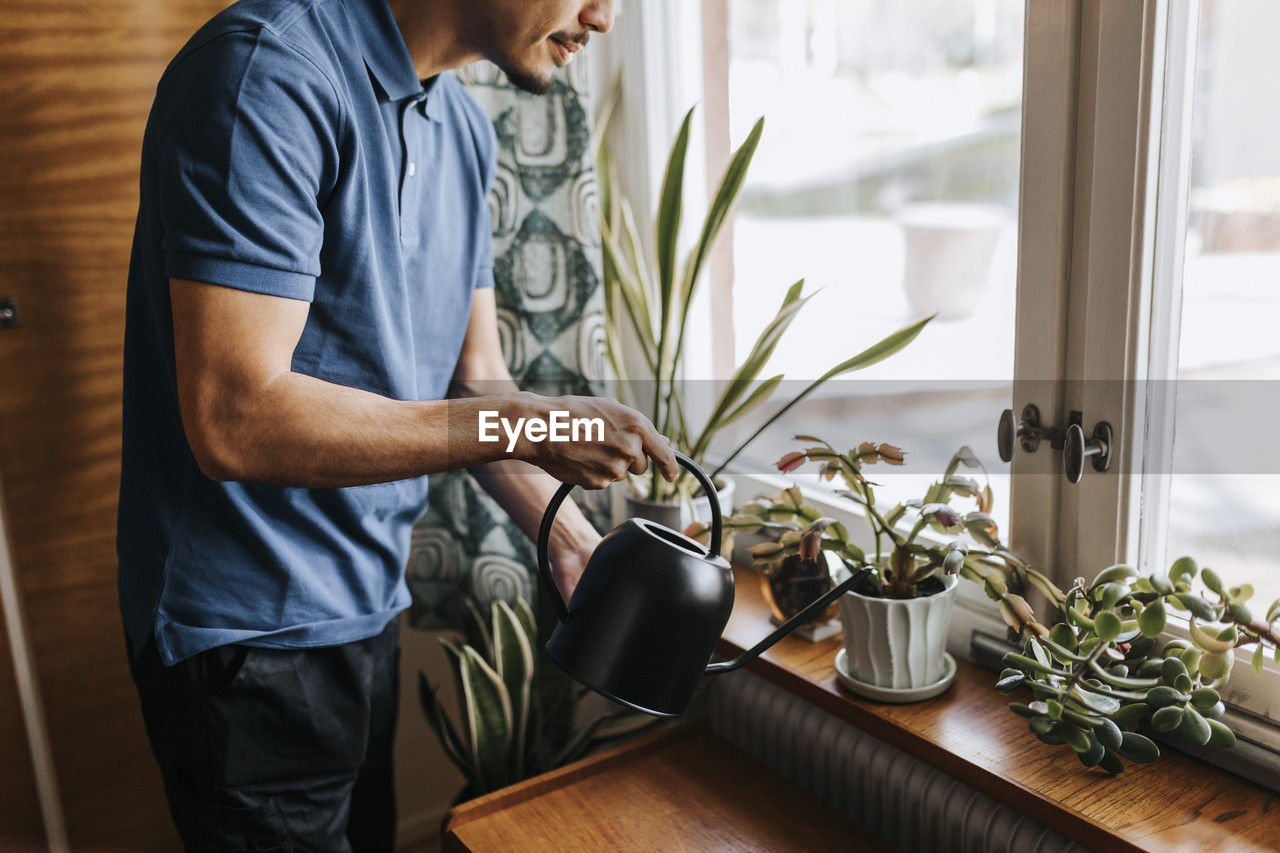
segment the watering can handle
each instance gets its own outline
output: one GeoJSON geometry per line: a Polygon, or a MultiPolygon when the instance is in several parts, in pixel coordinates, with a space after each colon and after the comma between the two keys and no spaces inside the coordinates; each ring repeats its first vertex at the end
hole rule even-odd
{"type": "MultiPolygon", "coordinates": [[[[575,486],[566,482],[560,486],[549,503],[540,526],[537,545],[537,554],[539,573],[561,622],[567,622],[569,618],[568,608],[552,574],[548,553],[550,532],[560,505],[575,486]]],[[[686,455],[675,450],[674,454],[679,464],[688,469],[708,497],[712,517],[710,545],[707,556],[714,558],[720,554],[722,535],[722,514],[717,495],[711,481],[696,463],[686,455]]]]}

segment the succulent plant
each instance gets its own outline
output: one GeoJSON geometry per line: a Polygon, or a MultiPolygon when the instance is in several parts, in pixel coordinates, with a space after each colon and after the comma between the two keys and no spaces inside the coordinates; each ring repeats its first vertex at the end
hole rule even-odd
{"type": "Polygon", "coordinates": [[[477,796],[574,761],[596,746],[634,734],[654,724],[653,718],[632,710],[620,710],[600,716],[584,727],[574,728],[578,704],[584,693],[562,670],[546,662],[546,654],[539,646],[536,620],[528,604],[518,599],[514,607],[500,600],[493,605],[487,623],[471,599],[466,601],[465,642],[443,635],[438,637],[448,656],[456,680],[459,708],[458,723],[454,722],[439,695],[439,687],[419,672],[419,698],[427,719],[451,761],[461,770],[467,781],[466,794],[477,796]]]}
{"type": "Polygon", "coordinates": [[[1253,646],[1252,667],[1260,674],[1267,648],[1280,663],[1280,600],[1273,602],[1261,620],[1246,606],[1254,591],[1248,583],[1228,588],[1212,569],[1200,569],[1193,558],[1181,557],[1164,573],[1141,574],[1127,564],[1108,567],[1089,584],[1079,577],[1067,591],[1049,590],[1049,598],[1063,616],[1046,634],[1033,630],[1020,653],[1007,654],[996,688],[1006,695],[1026,687],[1032,701],[1011,703],[1012,711],[1027,718],[1031,731],[1045,743],[1068,745],[1086,766],[1098,766],[1112,774],[1123,771],[1122,758],[1139,763],[1156,759],[1160,750],[1149,734],[1177,732],[1196,745],[1232,746],[1236,739],[1232,730],[1218,719],[1226,711],[1219,692],[1230,676],[1236,648],[1253,646]],[[1188,620],[1187,638],[1160,642],[1170,611],[1184,613],[1188,620]],[[1206,595],[1193,591],[1198,577],[1206,595]]]}
{"type": "Polygon", "coordinates": [[[865,442],[843,454],[813,436],[797,435],[796,440],[821,444],[784,455],[777,466],[788,474],[811,460],[822,464],[821,476],[830,481],[838,474],[849,488],[840,492],[863,507],[877,543],[874,562],[851,542],[844,527],[803,502],[798,486],[772,497],[749,502],[725,522],[726,529],[739,532],[782,531],[778,540],[752,547],[753,560],[766,569],[812,545],[813,534],[822,536],[820,548],[836,552],[851,570],[868,564],[879,571],[874,582],[883,595],[902,598],[920,594],[923,583],[940,573],[956,573],[981,586],[1023,648],[1006,656],[996,687],[1004,695],[1027,689],[1031,701],[1011,703],[1012,712],[1027,718],[1031,731],[1045,743],[1067,745],[1085,765],[1119,774],[1127,761],[1154,761],[1161,752],[1150,734],[1176,732],[1197,745],[1231,746],[1236,736],[1219,718],[1226,712],[1219,693],[1230,677],[1237,648],[1252,648],[1252,669],[1260,674],[1268,650],[1280,664],[1280,598],[1259,619],[1247,604],[1255,592],[1249,583],[1228,587],[1218,574],[1189,557],[1178,558],[1167,572],[1140,573],[1128,565],[1109,566],[1089,584],[1078,577],[1066,592],[1004,547],[991,514],[991,487],[958,474],[960,467],[982,469],[980,461],[964,446],[921,500],[905,501],[882,515],[862,466],[882,462],[902,465],[904,453],[892,445],[865,442]],[[1033,588],[1043,595],[1058,614],[1050,629],[1021,594],[1033,588]],[[915,541],[926,525],[943,534],[968,534],[939,548],[915,541]],[[1186,637],[1161,642],[1171,612],[1186,614],[1186,637]],[[950,504],[955,497],[972,498],[978,508],[963,515],[950,504]],[[881,558],[884,540],[892,550],[886,564],[881,558]],[[913,524],[904,535],[899,526],[914,515],[913,524]],[[1204,594],[1194,591],[1198,579],[1204,594]]]}

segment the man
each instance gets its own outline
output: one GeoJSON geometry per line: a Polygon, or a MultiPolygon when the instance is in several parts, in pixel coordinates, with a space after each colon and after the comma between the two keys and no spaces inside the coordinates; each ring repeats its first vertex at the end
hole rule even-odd
{"type": "MultiPolygon", "coordinates": [[[[530,535],[559,480],[598,489],[655,461],[669,480],[678,472],[670,446],[643,417],[610,399],[541,397],[515,390],[497,342],[487,195],[496,168],[493,126],[446,70],[486,57],[526,90],[541,91],[589,37],[613,25],[609,0],[243,0],[212,19],[179,53],[161,79],[144,139],[140,205],[130,274],[126,340],[125,424],[118,542],[121,604],[132,668],[175,822],[189,849],[390,850],[396,828],[390,763],[396,704],[397,614],[410,603],[403,579],[411,526],[425,507],[427,473],[468,467],[530,535]],[[548,419],[552,410],[604,420],[604,440],[571,443],[479,441],[479,412],[548,419]]],[[[599,537],[581,515],[567,508],[557,523],[552,556],[566,594],[599,537]]]]}

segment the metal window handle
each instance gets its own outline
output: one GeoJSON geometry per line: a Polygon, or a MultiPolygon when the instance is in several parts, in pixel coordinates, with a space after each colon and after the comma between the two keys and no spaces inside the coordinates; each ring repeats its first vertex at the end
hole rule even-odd
{"type": "Polygon", "coordinates": [[[1064,452],[1064,471],[1069,482],[1076,484],[1082,479],[1085,459],[1091,456],[1094,469],[1100,472],[1109,471],[1111,450],[1114,445],[1113,429],[1107,421],[1098,422],[1091,436],[1086,438],[1081,424],[1082,414],[1077,411],[1071,411],[1067,428],[1042,426],[1038,409],[1033,403],[1023,407],[1021,421],[1014,422],[1012,409],[1004,409],[998,427],[998,449],[1001,460],[1006,463],[1013,460],[1015,439],[1025,452],[1034,453],[1042,440],[1047,440],[1052,448],[1064,452]]]}
{"type": "Polygon", "coordinates": [[[1027,404],[1022,411],[1021,420],[1015,423],[1012,409],[1005,409],[1002,413],[998,428],[998,450],[1001,460],[1007,463],[1013,460],[1015,439],[1019,440],[1023,450],[1032,454],[1037,450],[1042,439],[1055,440],[1054,430],[1042,427],[1038,408],[1033,404],[1027,404]]]}
{"type": "Polygon", "coordinates": [[[1103,421],[1096,424],[1092,435],[1086,439],[1083,429],[1078,422],[1067,426],[1064,450],[1064,464],[1066,476],[1071,484],[1079,483],[1083,476],[1084,462],[1087,457],[1093,457],[1092,465],[1096,471],[1103,472],[1109,470],[1111,448],[1113,447],[1113,435],[1112,428],[1108,422],[1103,421]]]}
{"type": "Polygon", "coordinates": [[[11,297],[4,297],[0,299],[0,329],[5,329],[14,328],[20,325],[17,301],[11,297]]]}

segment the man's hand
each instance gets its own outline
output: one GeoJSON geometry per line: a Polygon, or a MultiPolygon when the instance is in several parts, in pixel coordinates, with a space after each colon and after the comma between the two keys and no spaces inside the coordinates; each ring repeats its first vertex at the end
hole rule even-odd
{"type": "Polygon", "coordinates": [[[669,441],[657,431],[651,422],[639,412],[608,398],[569,396],[550,398],[534,396],[535,416],[548,419],[551,411],[566,411],[571,421],[581,418],[601,420],[604,425],[603,440],[583,440],[571,442],[533,442],[523,438],[516,446],[516,455],[544,470],[558,480],[591,489],[600,489],[624,478],[627,472],[639,475],[646,473],[651,457],[669,483],[674,481],[681,471],[669,441]]]}

